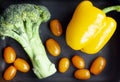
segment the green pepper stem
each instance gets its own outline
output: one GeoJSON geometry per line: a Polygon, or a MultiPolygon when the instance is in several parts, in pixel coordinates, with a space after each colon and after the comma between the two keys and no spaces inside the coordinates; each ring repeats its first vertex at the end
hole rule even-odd
{"type": "Polygon", "coordinates": [[[120,12],[120,5],[117,6],[111,6],[103,9],[103,12],[106,13],[113,11],[117,10],[115,11],[120,12]]]}

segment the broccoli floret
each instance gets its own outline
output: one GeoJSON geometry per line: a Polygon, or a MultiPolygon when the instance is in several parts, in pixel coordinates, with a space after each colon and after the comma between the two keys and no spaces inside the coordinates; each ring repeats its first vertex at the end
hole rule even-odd
{"type": "Polygon", "coordinates": [[[0,35],[2,38],[9,37],[13,38],[14,39],[19,42],[26,52],[30,58],[31,61],[33,66],[33,70],[37,77],[40,79],[47,77],[55,73],[56,71],[55,65],[48,59],[46,52],[39,35],[39,28],[40,24],[49,20],[50,18],[50,13],[46,7],[40,5],[28,4],[16,4],[8,7],[0,17],[0,35]]]}

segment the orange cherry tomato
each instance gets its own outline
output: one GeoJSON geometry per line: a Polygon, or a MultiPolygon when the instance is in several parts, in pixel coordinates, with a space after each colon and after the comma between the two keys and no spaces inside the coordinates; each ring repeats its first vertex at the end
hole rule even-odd
{"type": "Polygon", "coordinates": [[[70,65],[70,63],[69,59],[64,57],[65,58],[61,58],[59,62],[58,68],[59,72],[63,73],[67,71],[70,65]]]}
{"type": "Polygon", "coordinates": [[[46,47],[49,53],[53,56],[59,56],[61,52],[61,50],[60,46],[56,40],[55,42],[55,40],[51,38],[47,40],[46,43],[46,47]]]}
{"type": "Polygon", "coordinates": [[[28,72],[30,70],[30,66],[29,65],[25,60],[21,58],[17,58],[14,63],[14,65],[17,69],[18,70],[22,72],[28,72]]]}
{"type": "Polygon", "coordinates": [[[59,20],[57,19],[53,19],[55,20],[51,20],[50,23],[50,28],[53,34],[53,35],[58,36],[60,36],[61,35],[63,31],[62,30],[62,26],[59,20]]]}
{"type": "Polygon", "coordinates": [[[83,69],[85,66],[85,62],[83,58],[80,56],[76,55],[72,57],[72,62],[75,67],[79,69],[83,69]]]}
{"type": "Polygon", "coordinates": [[[84,80],[88,80],[90,77],[90,73],[88,69],[79,69],[75,71],[74,76],[76,79],[84,80]]]}
{"type": "Polygon", "coordinates": [[[4,49],[4,53],[3,56],[4,54],[4,59],[6,63],[13,63],[15,61],[16,57],[16,53],[14,49],[11,47],[9,46],[4,49]]]}
{"type": "Polygon", "coordinates": [[[14,66],[9,66],[5,71],[3,77],[5,80],[11,80],[15,77],[17,70],[14,66]]]}
{"type": "Polygon", "coordinates": [[[106,59],[104,57],[100,56],[96,58],[93,62],[90,68],[90,72],[95,75],[97,75],[101,73],[105,67],[106,65],[106,59]]]}

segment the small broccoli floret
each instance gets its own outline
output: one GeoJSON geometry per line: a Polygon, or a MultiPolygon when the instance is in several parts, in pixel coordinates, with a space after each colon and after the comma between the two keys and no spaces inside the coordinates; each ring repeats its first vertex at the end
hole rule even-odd
{"type": "Polygon", "coordinates": [[[55,65],[52,63],[50,61],[47,56],[43,45],[39,35],[39,28],[40,24],[49,20],[50,18],[50,13],[46,7],[32,4],[15,4],[17,5],[12,5],[8,7],[0,17],[0,36],[3,37],[10,37],[14,39],[20,43],[30,58],[31,61],[33,65],[33,70],[37,77],[40,79],[47,77],[55,73],[56,71],[55,65]]]}

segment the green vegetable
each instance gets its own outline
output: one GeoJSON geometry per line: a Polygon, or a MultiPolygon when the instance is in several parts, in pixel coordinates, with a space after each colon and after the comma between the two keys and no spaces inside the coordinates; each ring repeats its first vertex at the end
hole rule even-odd
{"type": "Polygon", "coordinates": [[[4,38],[7,36],[8,37],[10,37],[14,39],[20,43],[30,58],[31,61],[33,65],[33,70],[37,77],[40,79],[47,77],[55,73],[56,71],[55,65],[52,63],[50,61],[47,56],[43,45],[41,40],[39,36],[39,28],[40,24],[49,20],[50,18],[50,14],[47,8],[46,7],[32,4],[15,4],[17,5],[12,5],[8,7],[0,17],[0,36],[4,38]]]}

